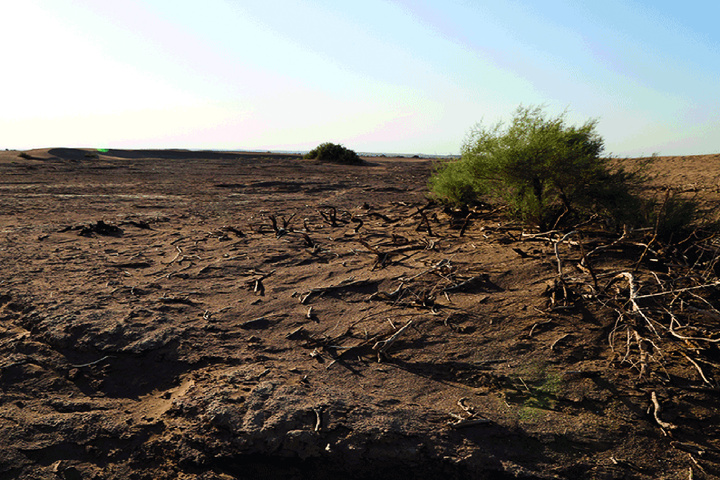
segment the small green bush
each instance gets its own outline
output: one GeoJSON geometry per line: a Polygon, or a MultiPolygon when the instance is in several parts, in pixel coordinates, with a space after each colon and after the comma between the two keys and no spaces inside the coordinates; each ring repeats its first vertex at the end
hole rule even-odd
{"type": "Polygon", "coordinates": [[[361,164],[362,160],[355,151],[348,149],[341,145],[328,142],[319,145],[308,153],[304,155],[304,158],[309,159],[316,159],[321,161],[325,161],[344,164],[361,164]]]}
{"type": "Polygon", "coordinates": [[[609,159],[600,156],[604,149],[604,142],[596,131],[596,121],[591,120],[578,127],[566,125],[564,114],[554,118],[547,117],[539,107],[521,107],[516,110],[511,124],[499,123],[488,128],[478,125],[471,131],[463,145],[461,159],[439,164],[429,182],[430,190],[438,199],[455,204],[471,204],[484,198],[506,204],[512,216],[530,224],[535,224],[543,228],[557,224],[559,220],[567,221],[585,217],[595,213],[604,214],[620,223],[633,222],[643,204],[634,191],[640,180],[639,175],[611,167],[609,159]]]}

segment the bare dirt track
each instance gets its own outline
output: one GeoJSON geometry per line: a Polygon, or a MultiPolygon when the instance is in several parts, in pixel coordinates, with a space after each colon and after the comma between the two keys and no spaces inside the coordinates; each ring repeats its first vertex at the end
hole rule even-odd
{"type": "MultiPolygon", "coordinates": [[[[552,234],[537,236],[503,219],[492,207],[457,212],[426,202],[426,185],[433,161],[423,159],[369,158],[363,166],[329,165],[284,155],[218,152],[89,150],[58,148],[0,154],[0,478],[46,479],[449,478],[506,479],[588,479],[717,478],[720,473],[720,417],[716,379],[720,374],[720,290],[716,285],[718,240],[704,238],[702,251],[657,248],[641,238],[608,238],[589,228],[577,242],[552,234]],[[676,303],[652,303],[671,285],[676,303]],[[598,246],[590,270],[575,266],[598,246]],[[633,287],[648,295],[635,309],[633,287]]],[[[652,165],[654,190],[670,186],[699,198],[712,213],[720,203],[720,154],[700,157],[661,157],[652,165]]]]}

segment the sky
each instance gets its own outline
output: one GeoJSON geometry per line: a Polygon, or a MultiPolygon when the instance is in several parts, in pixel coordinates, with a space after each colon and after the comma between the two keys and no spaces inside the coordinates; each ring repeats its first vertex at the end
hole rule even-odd
{"type": "Polygon", "coordinates": [[[360,152],[458,154],[472,126],[510,120],[518,106],[543,106],[549,116],[566,113],[568,124],[580,124],[595,118],[608,154],[618,156],[720,154],[720,3],[703,1],[559,0],[394,0],[3,0],[0,4],[0,66],[0,148],[25,149],[46,147],[165,148],[304,151],[329,140],[360,152]]]}

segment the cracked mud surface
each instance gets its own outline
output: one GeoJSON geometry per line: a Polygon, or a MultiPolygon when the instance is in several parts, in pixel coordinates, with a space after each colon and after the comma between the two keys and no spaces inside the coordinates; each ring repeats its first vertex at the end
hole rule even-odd
{"type": "MultiPolygon", "coordinates": [[[[720,471],[717,344],[702,345],[703,367],[712,389],[699,377],[698,370],[670,345],[650,374],[638,379],[638,364],[622,360],[607,341],[617,322],[615,314],[578,302],[571,308],[549,309],[548,291],[558,273],[553,244],[521,236],[523,231],[489,209],[468,214],[426,204],[426,184],[433,162],[422,159],[371,158],[364,166],[327,165],[282,155],[167,151],[111,151],[103,153],[72,149],[50,149],[0,154],[0,478],[85,479],[382,478],[689,478],[714,478],[720,471]],[[657,392],[664,420],[679,427],[664,433],[649,410],[651,392],[657,392]],[[480,420],[457,429],[453,422],[480,420]]],[[[656,187],[671,186],[700,197],[710,209],[720,200],[720,156],[659,158],[654,165],[656,187]]],[[[597,272],[622,270],[634,256],[597,261],[597,272]]],[[[578,260],[578,250],[563,245],[563,255],[578,260]]],[[[707,323],[706,335],[717,333],[717,320],[707,323]]],[[[710,303],[719,299],[716,289],[707,293],[710,303]]]]}

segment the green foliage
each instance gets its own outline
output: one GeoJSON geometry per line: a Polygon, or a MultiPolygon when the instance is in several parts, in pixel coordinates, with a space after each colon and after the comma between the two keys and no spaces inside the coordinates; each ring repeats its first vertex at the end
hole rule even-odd
{"type": "Polygon", "coordinates": [[[546,227],[555,224],[560,219],[567,220],[585,217],[594,213],[605,214],[619,222],[633,220],[633,209],[640,208],[641,202],[633,191],[639,180],[638,176],[620,169],[611,168],[609,159],[600,156],[604,149],[604,142],[596,131],[596,121],[591,120],[578,127],[567,125],[563,114],[554,118],[547,117],[539,107],[532,108],[520,106],[509,125],[499,123],[488,128],[478,124],[470,133],[463,145],[461,159],[439,165],[430,181],[430,189],[439,199],[456,204],[474,203],[485,197],[506,204],[511,214],[522,221],[546,227]]]}
{"type": "Polygon", "coordinates": [[[319,145],[304,156],[307,159],[316,159],[321,161],[325,161],[344,164],[361,164],[362,160],[355,151],[348,149],[341,145],[327,142],[319,145]]]}

